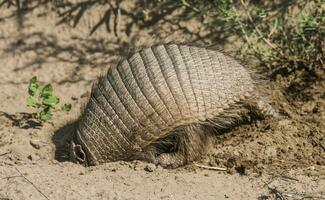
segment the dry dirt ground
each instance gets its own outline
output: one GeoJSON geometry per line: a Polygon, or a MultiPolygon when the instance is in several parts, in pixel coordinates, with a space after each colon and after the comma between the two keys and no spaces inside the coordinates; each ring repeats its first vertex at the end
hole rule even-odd
{"type": "MultiPolygon", "coordinates": [[[[108,27],[112,27],[109,33],[103,25],[90,36],[89,31],[97,23],[105,8],[98,7],[98,12],[87,13],[74,28],[66,24],[56,25],[61,19],[48,7],[41,7],[21,16],[12,8],[2,9],[0,13],[0,167],[0,200],[25,199],[173,199],[325,199],[325,81],[317,81],[310,86],[303,80],[290,87],[286,84],[289,79],[278,76],[267,88],[275,106],[284,117],[278,119],[262,120],[254,120],[227,133],[217,136],[214,149],[198,164],[206,166],[226,168],[226,171],[218,171],[201,168],[194,164],[175,170],[168,170],[138,161],[109,163],[104,165],[85,168],[67,161],[66,142],[72,129],[71,123],[79,116],[82,105],[86,102],[93,81],[111,65],[117,57],[127,54],[129,48],[141,45],[151,39],[153,34],[161,37],[194,39],[203,38],[210,34],[192,19],[176,21],[177,11],[172,11],[153,23],[145,25],[132,21],[122,13],[119,27],[115,28],[112,21],[108,27]],[[73,107],[70,112],[55,112],[52,122],[41,125],[31,118],[32,109],[26,107],[28,80],[35,75],[42,83],[52,83],[61,101],[71,103],[73,107]]],[[[125,4],[125,10],[133,10],[132,6],[125,4]]]]}

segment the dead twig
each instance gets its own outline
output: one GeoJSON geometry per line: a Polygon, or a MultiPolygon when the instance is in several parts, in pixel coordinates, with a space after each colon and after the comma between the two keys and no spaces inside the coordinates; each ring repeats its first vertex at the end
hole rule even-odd
{"type": "Polygon", "coordinates": [[[270,194],[274,194],[276,197],[276,199],[283,200],[285,200],[285,198],[282,193],[283,192],[281,192],[275,188],[273,188],[269,186],[268,187],[269,191],[270,189],[270,194]]]}
{"type": "Polygon", "coordinates": [[[226,171],[227,169],[226,168],[216,167],[201,165],[197,164],[193,164],[196,166],[200,168],[211,170],[220,171],[226,171]]]}
{"type": "Polygon", "coordinates": [[[325,197],[321,195],[315,195],[306,193],[302,192],[304,193],[294,192],[283,192],[283,195],[289,197],[296,197],[297,199],[298,195],[300,199],[325,199],[325,197]]]}
{"type": "Polygon", "coordinates": [[[0,197],[0,200],[12,200],[12,199],[4,197],[0,197]]]}
{"type": "Polygon", "coordinates": [[[297,181],[299,182],[299,180],[295,178],[285,175],[280,175],[280,179],[281,178],[285,180],[289,180],[288,179],[290,180],[297,181]]]}
{"type": "Polygon", "coordinates": [[[121,11],[119,7],[118,6],[115,10],[115,15],[114,28],[114,32],[116,37],[119,37],[120,33],[120,25],[121,11]]]}
{"type": "Polygon", "coordinates": [[[13,178],[22,177],[21,175],[16,175],[12,176],[2,177],[2,179],[9,179],[13,178]]]}
{"type": "Polygon", "coordinates": [[[0,156],[2,156],[6,155],[10,153],[10,151],[5,151],[7,152],[0,153],[0,156]]]}
{"type": "Polygon", "coordinates": [[[50,199],[38,188],[38,187],[25,176],[17,167],[15,168],[18,173],[27,181],[39,192],[42,196],[48,200],[50,199]]]}

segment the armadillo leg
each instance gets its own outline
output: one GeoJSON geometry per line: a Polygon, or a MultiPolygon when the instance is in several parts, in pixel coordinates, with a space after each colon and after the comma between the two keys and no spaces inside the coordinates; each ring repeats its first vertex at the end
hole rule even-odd
{"type": "MultiPolygon", "coordinates": [[[[166,145],[156,144],[155,145],[151,145],[144,150],[143,152],[139,153],[134,157],[133,156],[134,159],[143,160],[159,165],[158,164],[165,168],[176,168],[180,166],[187,164],[185,155],[182,153],[177,151],[177,152],[164,151],[164,153],[162,153],[162,149],[166,150],[166,145]],[[165,146],[162,148],[160,147],[165,146]]],[[[169,140],[169,144],[171,144],[169,140]]]]}
{"type": "MultiPolygon", "coordinates": [[[[173,135],[174,141],[174,145],[170,145],[174,151],[168,150],[168,151],[157,156],[156,163],[166,168],[175,168],[184,165],[200,158],[206,151],[209,146],[211,137],[214,130],[213,128],[207,125],[195,124],[197,125],[189,125],[180,127],[174,131],[173,135]]],[[[171,143],[170,142],[170,137],[166,139],[169,140],[167,143],[171,143]]]]}
{"type": "Polygon", "coordinates": [[[137,160],[141,160],[156,164],[158,164],[157,161],[157,147],[153,145],[149,145],[149,146],[144,149],[144,150],[140,152],[136,152],[135,155],[132,156],[130,160],[134,160],[133,159],[137,160]]]}

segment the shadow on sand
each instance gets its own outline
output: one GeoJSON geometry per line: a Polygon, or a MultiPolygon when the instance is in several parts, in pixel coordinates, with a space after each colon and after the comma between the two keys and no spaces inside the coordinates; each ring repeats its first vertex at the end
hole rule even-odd
{"type": "Polygon", "coordinates": [[[58,129],[54,134],[52,138],[52,142],[54,143],[55,147],[55,160],[59,161],[60,162],[70,161],[69,154],[69,144],[73,134],[74,129],[76,122],[72,122],[58,129]]]}

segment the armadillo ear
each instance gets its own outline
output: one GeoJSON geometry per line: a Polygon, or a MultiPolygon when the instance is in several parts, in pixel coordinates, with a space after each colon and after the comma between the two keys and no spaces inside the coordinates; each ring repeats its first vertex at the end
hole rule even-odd
{"type": "Polygon", "coordinates": [[[71,148],[70,154],[71,160],[76,163],[77,163],[77,162],[81,164],[86,165],[86,155],[83,150],[81,146],[82,145],[76,145],[72,140],[71,145],[70,150],[71,148]]]}
{"type": "Polygon", "coordinates": [[[86,163],[86,156],[83,150],[82,149],[81,145],[76,145],[74,149],[75,155],[76,153],[76,158],[80,163],[85,165],[86,163]]]}

